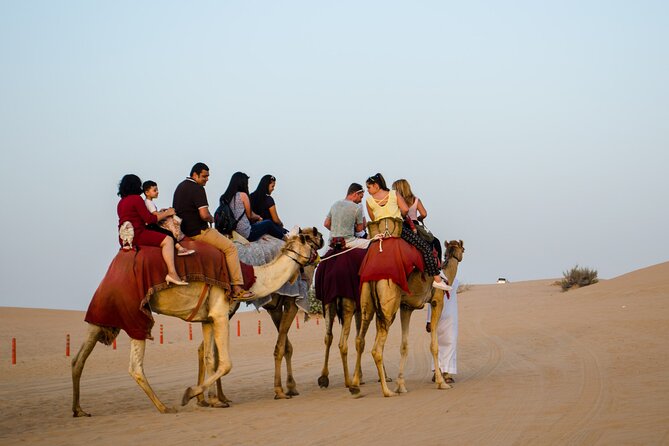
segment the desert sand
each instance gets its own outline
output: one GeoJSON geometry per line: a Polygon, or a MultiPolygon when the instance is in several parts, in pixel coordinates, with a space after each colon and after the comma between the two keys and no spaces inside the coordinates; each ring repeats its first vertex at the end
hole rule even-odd
{"type": "MultiPolygon", "coordinates": [[[[121,332],[116,349],[98,344],[88,361],[82,379],[82,408],[94,415],[90,418],[72,418],[70,359],[64,355],[66,334],[72,335],[71,355],[75,356],[86,330],[82,312],[17,308],[0,308],[0,444],[5,445],[113,445],[132,444],[155,445],[305,445],[354,444],[377,445],[428,444],[468,445],[475,444],[669,444],[669,261],[564,294],[552,279],[489,285],[472,285],[459,295],[460,311],[459,371],[453,389],[437,390],[431,382],[429,337],[425,330],[426,310],[413,313],[407,379],[408,394],[389,398],[382,397],[370,352],[375,332],[370,328],[364,355],[362,398],[354,399],[345,388],[336,340],[330,358],[330,389],[320,389],[316,383],[323,363],[323,323],[313,318],[293,326],[289,335],[294,346],[294,370],[300,395],[289,400],[273,400],[273,352],[276,333],[266,312],[243,312],[233,318],[230,338],[233,369],[223,380],[226,395],[234,401],[229,409],[199,408],[194,401],[181,408],[181,393],[196,381],[196,350],[202,335],[197,324],[193,324],[193,341],[189,340],[187,322],[157,315],[153,341],[148,341],[145,368],[153,388],[165,403],[178,408],[178,414],[160,414],[128,374],[129,338],[121,332]],[[11,365],[11,337],[17,340],[17,365],[11,365]],[[159,324],[164,324],[164,344],[160,344],[159,324]],[[236,334],[236,320],[241,321],[241,337],[236,334]],[[262,325],[262,335],[257,333],[258,319],[262,325]]],[[[385,351],[386,367],[391,377],[397,376],[400,330],[396,319],[385,351]]],[[[349,363],[354,364],[354,339],[350,339],[349,363]]]]}

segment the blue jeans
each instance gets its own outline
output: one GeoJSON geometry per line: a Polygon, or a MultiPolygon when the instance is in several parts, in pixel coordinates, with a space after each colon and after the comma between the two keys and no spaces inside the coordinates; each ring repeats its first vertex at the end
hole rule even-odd
{"type": "Polygon", "coordinates": [[[251,242],[258,240],[262,235],[268,234],[274,237],[279,239],[283,239],[284,235],[287,231],[283,228],[275,223],[271,220],[264,220],[259,222],[251,224],[251,230],[248,239],[251,242]]]}

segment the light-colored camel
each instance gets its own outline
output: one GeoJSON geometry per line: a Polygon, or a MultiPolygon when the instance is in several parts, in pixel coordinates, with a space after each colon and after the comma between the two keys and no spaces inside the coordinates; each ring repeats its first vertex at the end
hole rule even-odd
{"type": "MultiPolygon", "coordinates": [[[[229,325],[230,301],[224,290],[218,287],[192,281],[188,286],[172,287],[153,294],[149,302],[151,310],[157,313],[202,323],[203,341],[203,362],[208,372],[209,378],[186,390],[182,400],[182,404],[195,396],[200,395],[231,370],[232,365],[229,353],[229,325]],[[203,287],[209,287],[209,291],[196,314],[192,315],[203,291],[203,287]]],[[[269,294],[281,287],[289,278],[295,275],[293,264],[313,261],[317,256],[312,239],[299,234],[288,240],[281,255],[270,265],[254,269],[257,278],[252,290],[259,296],[269,294]]],[[[120,330],[104,328],[90,323],[87,337],[72,362],[73,400],[72,410],[75,417],[91,416],[80,407],[80,380],[86,360],[98,342],[109,344],[118,334],[120,330]]],[[[177,409],[165,407],[150,386],[143,371],[143,361],[145,349],[145,340],[131,339],[131,345],[129,373],[148,396],[161,413],[174,413],[177,409]]],[[[212,401],[211,405],[217,405],[217,401],[212,401]]]]}
{"type": "MultiPolygon", "coordinates": [[[[313,263],[316,259],[316,250],[323,247],[323,238],[316,228],[301,230],[300,235],[312,249],[311,255],[306,256],[292,250],[288,243],[283,249],[281,255],[267,265],[255,266],[256,284],[262,281],[262,290],[255,285],[251,289],[259,297],[271,294],[272,300],[262,306],[268,311],[277,330],[277,339],[274,351],[274,360],[275,364],[274,383],[275,399],[286,399],[299,395],[292,371],[292,358],[293,348],[288,338],[288,333],[297,314],[298,310],[295,297],[281,295],[274,292],[290,279],[295,279],[303,268],[303,275],[310,285],[314,272],[313,263]],[[286,381],[287,393],[282,387],[281,366],[285,358],[287,377],[286,381]],[[283,273],[276,274],[277,269],[283,273]]],[[[203,394],[198,395],[198,404],[202,406],[229,407],[230,400],[223,394],[220,378],[216,386],[216,394],[211,390],[206,401],[203,394]]],[[[203,356],[205,350],[202,344],[198,350],[199,367],[198,372],[198,383],[203,383],[205,379],[205,372],[210,373],[211,369],[205,371],[203,356]]],[[[185,398],[183,404],[188,403],[185,398]]]]}
{"type": "MultiPolygon", "coordinates": [[[[362,322],[361,331],[358,337],[363,341],[372,318],[376,315],[376,324],[377,332],[372,353],[379,375],[383,395],[387,397],[407,392],[404,376],[404,369],[408,355],[408,337],[410,318],[413,310],[422,308],[429,301],[433,308],[431,322],[435,328],[443,307],[444,291],[432,288],[431,281],[423,278],[421,272],[413,271],[408,278],[410,294],[405,293],[402,289],[390,280],[384,280],[363,283],[361,294],[361,304],[362,322]],[[383,358],[383,352],[389,329],[396,315],[399,308],[402,330],[402,338],[400,350],[401,356],[396,391],[392,392],[387,386],[383,358]]],[[[450,284],[454,281],[464,250],[462,240],[445,243],[446,249],[446,261],[442,268],[450,284]]],[[[431,352],[433,356],[434,363],[438,365],[438,353],[437,330],[431,330],[431,352]]],[[[354,396],[360,394],[360,380],[356,369],[352,384],[349,389],[354,396]]],[[[447,389],[452,387],[444,381],[441,371],[436,371],[435,381],[437,389],[447,389]]],[[[361,359],[358,354],[357,364],[361,359]]],[[[377,249],[373,245],[369,249],[377,249]]]]}

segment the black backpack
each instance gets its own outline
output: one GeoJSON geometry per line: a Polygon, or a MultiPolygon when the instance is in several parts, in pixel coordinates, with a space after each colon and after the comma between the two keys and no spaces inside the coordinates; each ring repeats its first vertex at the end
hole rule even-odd
{"type": "Polygon", "coordinates": [[[219,232],[225,235],[231,234],[236,227],[239,221],[244,214],[244,211],[238,218],[234,218],[234,214],[228,202],[227,203],[224,199],[221,195],[219,205],[214,214],[214,226],[219,232]]]}

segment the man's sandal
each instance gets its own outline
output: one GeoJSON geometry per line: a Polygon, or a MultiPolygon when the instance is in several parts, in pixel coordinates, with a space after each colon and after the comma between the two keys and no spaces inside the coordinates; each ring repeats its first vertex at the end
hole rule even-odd
{"type": "Polygon", "coordinates": [[[232,300],[235,301],[239,302],[243,302],[255,299],[256,297],[254,293],[250,291],[240,290],[237,292],[232,294],[232,300]]]}

